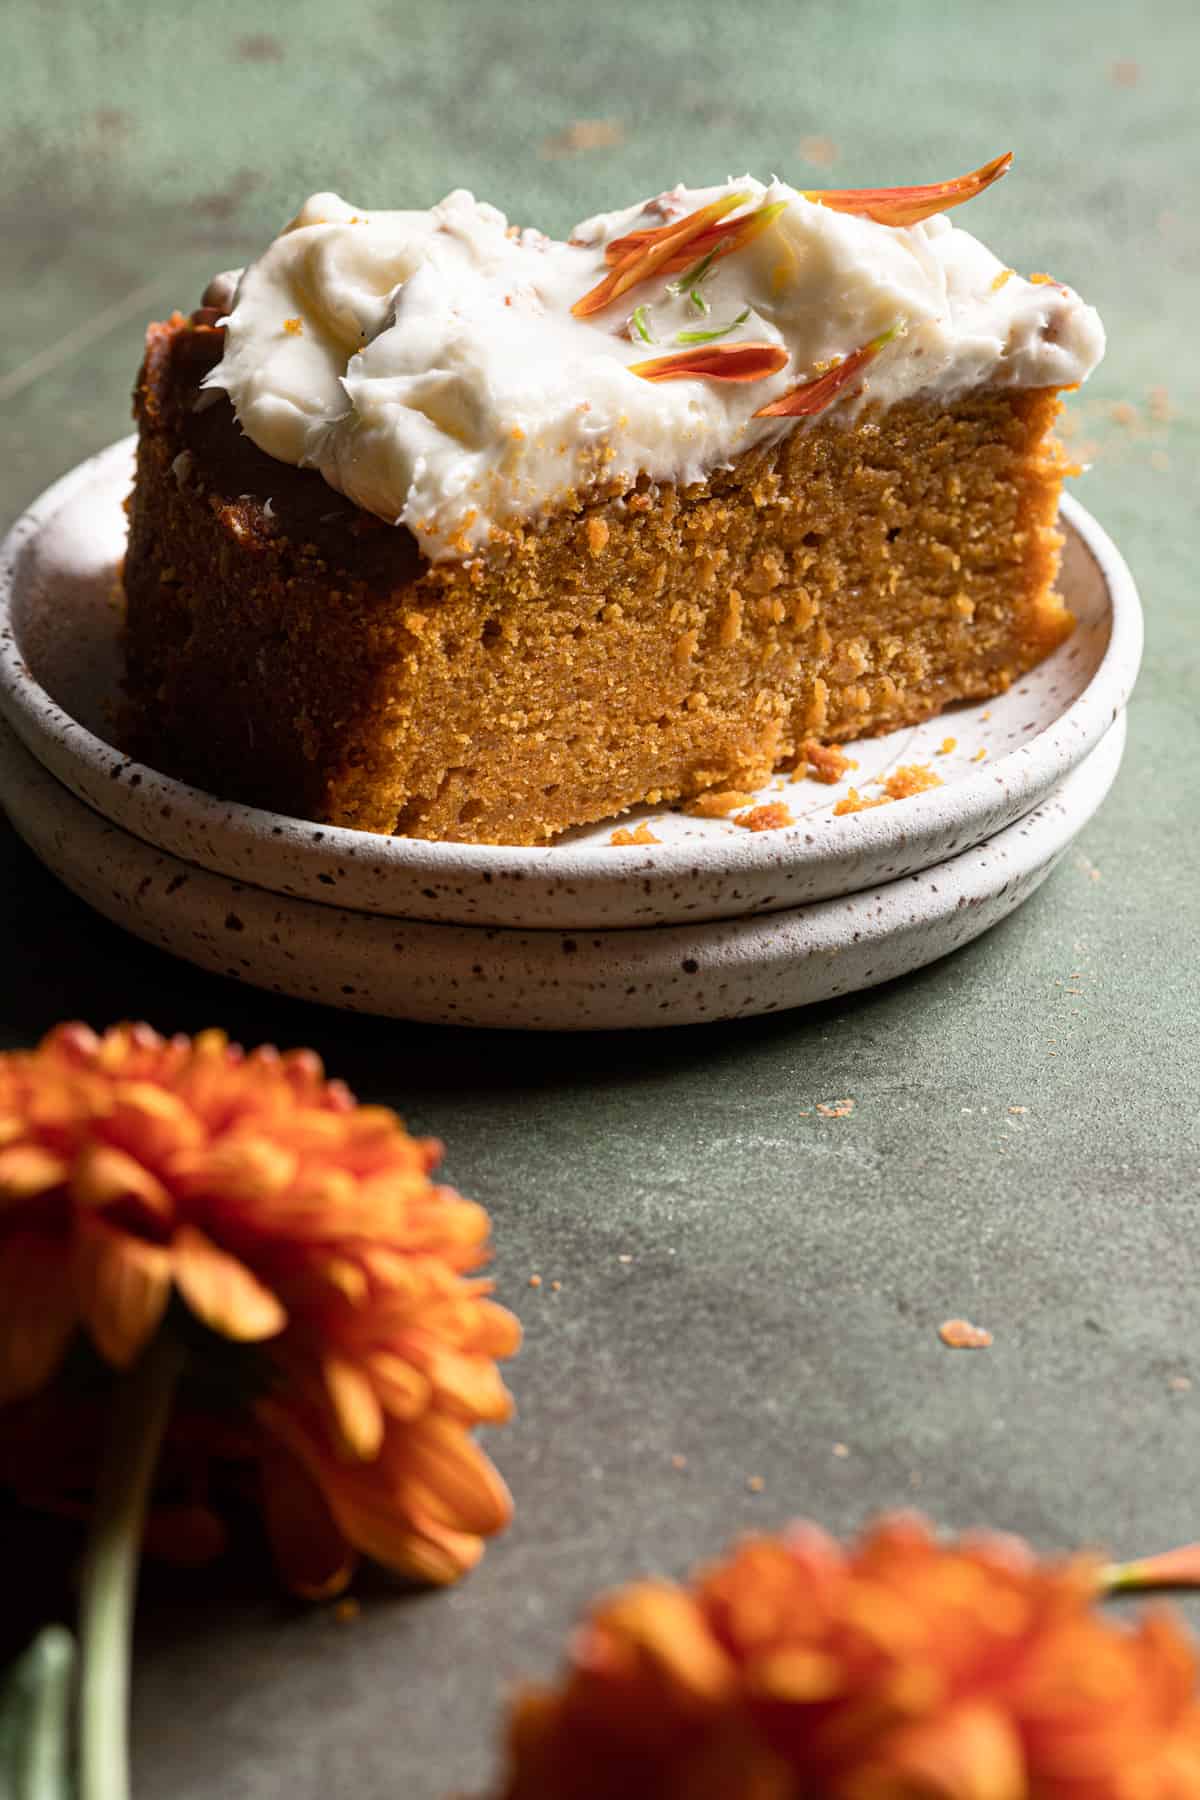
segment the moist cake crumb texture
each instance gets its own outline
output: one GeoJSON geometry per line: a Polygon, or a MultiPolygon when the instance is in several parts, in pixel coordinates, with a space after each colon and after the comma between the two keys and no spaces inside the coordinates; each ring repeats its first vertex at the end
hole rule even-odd
{"type": "Polygon", "coordinates": [[[821,419],[685,488],[639,480],[627,493],[564,510],[539,529],[515,529],[484,558],[429,564],[405,528],[388,526],[331,490],[319,475],[269,458],[240,433],[228,399],[199,387],[222,353],[222,330],[204,313],[152,328],[135,401],[141,436],[126,572],[130,745],[153,764],[218,794],[317,821],[426,838],[529,845],[643,802],[666,806],[716,790],[752,790],[814,740],[823,746],[922,720],[951,702],[999,693],[1067,636],[1072,619],[1053,590],[1060,539],[1054,523],[1065,458],[1049,432],[1059,404],[1053,390],[981,390],[946,408],[919,398],[861,418],[853,429],[821,419]]]}

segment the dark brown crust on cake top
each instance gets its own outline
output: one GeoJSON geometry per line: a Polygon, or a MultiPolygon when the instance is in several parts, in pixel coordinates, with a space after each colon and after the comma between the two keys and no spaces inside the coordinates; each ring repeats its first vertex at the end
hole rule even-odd
{"type": "Polygon", "coordinates": [[[620,498],[597,499],[511,535],[474,562],[429,565],[411,534],[360,510],[312,472],[276,462],[249,443],[224,396],[200,392],[200,380],[221,356],[221,331],[177,316],[151,328],[134,403],[141,433],[126,571],[130,746],[148,762],[215,792],[293,815],[376,831],[469,841],[529,844],[644,801],[670,802],[713,788],[752,788],[814,738],[828,743],[918,721],[951,701],[999,692],[1067,635],[1072,621],[1052,591],[1060,539],[1053,527],[1064,462],[1049,433],[1058,405],[1053,391],[980,391],[948,409],[913,400],[849,427],[820,420],[687,490],[644,482],[620,498]]]}

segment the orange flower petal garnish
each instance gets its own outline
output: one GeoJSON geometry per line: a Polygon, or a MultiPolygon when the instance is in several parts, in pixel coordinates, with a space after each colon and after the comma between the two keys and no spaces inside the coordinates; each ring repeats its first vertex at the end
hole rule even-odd
{"type": "Polygon", "coordinates": [[[826,372],[798,385],[779,398],[758,410],[753,417],[808,417],[817,415],[826,409],[843,389],[879,352],[882,348],[899,334],[903,327],[898,323],[846,357],[842,362],[826,372]]]}
{"type": "Polygon", "coordinates": [[[803,197],[837,211],[867,217],[878,223],[894,227],[910,226],[975,197],[1003,176],[1011,166],[1014,156],[1011,152],[1002,154],[971,173],[946,182],[921,186],[852,190],[803,190],[803,197]]]}
{"type": "Polygon", "coordinates": [[[734,382],[751,382],[766,378],[786,366],[790,354],[783,346],[757,342],[699,346],[628,366],[630,372],[652,382],[697,377],[734,382]]]}
{"type": "Polygon", "coordinates": [[[655,231],[653,243],[635,245],[597,285],[572,306],[572,314],[582,318],[600,310],[663,268],[671,258],[678,255],[708,228],[750,198],[745,192],[724,196],[671,225],[655,231]]]}
{"type": "Polygon", "coordinates": [[[506,1800],[660,1800],[687,1795],[725,1800],[844,1800],[937,1794],[948,1800],[1116,1800],[1200,1795],[1200,1695],[1196,1652],[1179,1621],[1164,1611],[1128,1628],[1104,1618],[1096,1605],[1096,1562],[1086,1557],[1042,1564],[1018,1540],[979,1535],[941,1544],[921,1520],[903,1515],[886,1519],[845,1549],[811,1526],[748,1539],[685,1586],[645,1581],[602,1599],[574,1637],[561,1681],[519,1695],[510,1718],[507,1771],[494,1793],[506,1800]]]}
{"type": "Polygon", "coordinates": [[[98,1037],[83,1026],[61,1026],[31,1052],[0,1054],[0,1480],[28,1501],[75,1517],[88,1514],[103,1435],[104,1406],[72,1388],[67,1352],[123,1370],[144,1352],[162,1327],[186,1345],[187,1358],[164,1447],[146,1544],[177,1540],[171,1521],[189,1520],[189,1555],[221,1544],[223,1534],[206,1492],[256,1475],[277,1563],[298,1592],[319,1596],[343,1588],[364,1552],[407,1574],[448,1582],[469,1569],[512,1510],[505,1486],[471,1436],[475,1425],[507,1419],[513,1406],[495,1364],[518,1347],[519,1326],[472,1273],[486,1258],[489,1221],[484,1209],[429,1179],[441,1146],[412,1138],[390,1109],[358,1105],[311,1052],[242,1051],[218,1031],[165,1040],[147,1027],[124,1025],[98,1037]]]}
{"type": "MultiPolygon", "coordinates": [[[[774,202],[727,222],[710,226],[689,241],[682,250],[677,250],[657,269],[659,274],[674,274],[687,268],[689,264],[713,252],[714,263],[739,251],[768,229],[786,208],[786,202],[774,202]]],[[[661,234],[672,228],[664,227],[642,232],[635,232],[609,243],[605,250],[606,262],[619,263],[634,250],[661,240],[661,234]]]]}

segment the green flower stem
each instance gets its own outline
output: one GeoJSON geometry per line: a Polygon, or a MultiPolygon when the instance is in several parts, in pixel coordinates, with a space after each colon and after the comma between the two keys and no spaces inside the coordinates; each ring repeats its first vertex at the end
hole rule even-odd
{"type": "Polygon", "coordinates": [[[148,1499],[183,1353],[162,1333],[118,1384],[110,1432],[99,1480],[83,1576],[80,1612],[80,1800],[130,1800],[128,1740],[132,1621],[139,1558],[148,1499]]]}

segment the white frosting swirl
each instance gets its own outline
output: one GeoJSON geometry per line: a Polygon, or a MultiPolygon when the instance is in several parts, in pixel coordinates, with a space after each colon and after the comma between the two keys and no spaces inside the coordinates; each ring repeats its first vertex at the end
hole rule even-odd
{"type": "Polygon", "coordinates": [[[547,514],[597,481],[700,480],[741,452],[804,422],[753,419],[756,409],[902,320],[906,327],[835,402],[840,417],[926,392],[944,402],[984,382],[1019,387],[1070,386],[1084,379],[1103,355],[1104,333],[1096,312],[1060,283],[1024,281],[943,214],[908,228],[891,228],[811,202],[785,184],[747,178],[715,188],[674,190],[650,202],[588,220],[564,244],[508,225],[502,213],[459,189],[429,211],[360,213],[333,194],[316,194],[238,282],[224,352],[207,384],[228,391],[242,427],[258,447],[284,462],[318,468],[328,483],[374,513],[411,529],[430,559],[469,557],[510,520],[547,514]],[[657,277],[585,319],[570,307],[605,276],[604,245],[630,230],[661,225],[734,191],[748,195],[747,205],[787,202],[769,231],[712,266],[702,286],[707,315],[657,277]],[[679,331],[719,328],[745,316],[722,340],[779,343],[790,353],[787,367],[762,381],[736,383],[700,378],[650,383],[627,366],[674,350],[679,331]],[[654,348],[629,324],[638,304],[654,348]]]}

